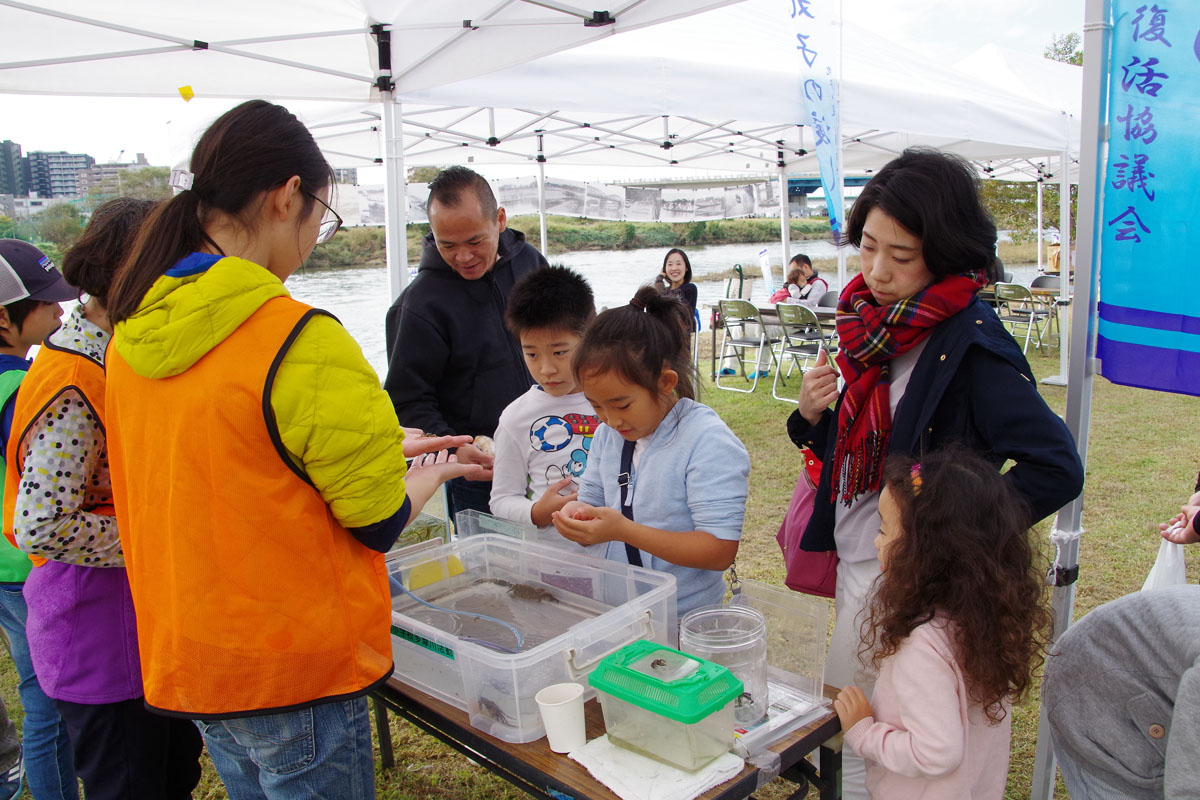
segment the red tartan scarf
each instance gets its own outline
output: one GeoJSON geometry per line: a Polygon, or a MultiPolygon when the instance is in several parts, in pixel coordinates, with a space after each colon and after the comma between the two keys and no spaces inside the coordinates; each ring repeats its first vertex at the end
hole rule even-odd
{"type": "Polygon", "coordinates": [[[840,348],[835,360],[847,384],[839,413],[834,459],[836,469],[833,498],[849,506],[855,497],[866,492],[879,490],[885,456],[889,444],[892,424],[889,397],[889,361],[917,345],[940,323],[963,310],[988,281],[984,273],[968,272],[943,278],[912,297],[884,306],[877,306],[861,273],[852,278],[840,296],[836,316],[836,326],[840,348]]]}

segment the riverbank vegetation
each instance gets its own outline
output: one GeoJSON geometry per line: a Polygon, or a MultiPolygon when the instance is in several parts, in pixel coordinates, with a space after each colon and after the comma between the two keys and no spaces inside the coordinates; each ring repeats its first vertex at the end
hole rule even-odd
{"type": "MultiPolygon", "coordinates": [[[[530,215],[511,218],[508,224],[526,235],[528,241],[549,256],[568,251],[589,250],[631,250],[645,248],[693,247],[724,244],[756,244],[777,241],[780,233],[779,220],[762,218],[704,221],[684,223],[638,222],[612,222],[555,216],[547,218],[548,251],[540,246],[538,217],[530,215]]],[[[317,247],[307,263],[309,269],[375,266],[385,263],[385,235],[383,227],[352,227],[345,229],[330,241],[317,247]]],[[[803,252],[803,240],[828,240],[828,221],[822,217],[791,220],[791,240],[797,243],[792,252],[803,252]]],[[[1007,265],[1036,262],[1035,245],[1031,240],[1018,243],[1000,242],[999,255],[1007,265]]],[[[408,225],[407,240],[408,256],[411,266],[419,263],[422,239],[430,229],[426,223],[408,225]]],[[[815,259],[814,264],[818,270],[836,270],[836,259],[815,259]]],[[[848,259],[851,271],[859,270],[857,255],[851,254],[848,259]]],[[[745,269],[747,277],[760,274],[756,265],[745,269]]],[[[725,274],[705,276],[705,279],[723,279],[725,274]]]]}
{"type": "MultiPolygon", "coordinates": [[[[548,256],[568,251],[589,250],[624,250],[698,246],[718,244],[759,243],[777,240],[780,234],[780,220],[763,218],[702,221],[683,223],[641,222],[613,222],[551,215],[547,217],[548,250],[541,246],[538,216],[529,215],[510,218],[508,225],[525,234],[528,241],[548,256]]],[[[371,266],[385,263],[385,236],[383,227],[352,227],[344,230],[332,240],[317,247],[306,264],[312,269],[371,266]]],[[[821,239],[828,236],[828,222],[823,217],[791,220],[792,240],[821,239]]],[[[409,264],[416,264],[420,259],[421,240],[429,230],[428,224],[417,223],[408,225],[407,241],[409,264]]]]}

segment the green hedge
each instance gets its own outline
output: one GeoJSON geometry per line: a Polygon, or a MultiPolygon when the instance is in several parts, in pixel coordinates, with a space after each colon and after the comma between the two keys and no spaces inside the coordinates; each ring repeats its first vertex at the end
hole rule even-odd
{"type": "MultiPolygon", "coordinates": [[[[617,250],[695,246],[709,244],[757,243],[773,241],[779,237],[779,220],[770,218],[701,221],[682,223],[602,221],[551,215],[547,217],[547,233],[550,243],[549,253],[582,250],[617,250]]],[[[383,227],[351,227],[343,230],[332,240],[315,248],[307,263],[308,268],[323,269],[383,264],[385,260],[385,235],[383,227]]],[[[791,220],[792,239],[823,238],[828,234],[828,222],[820,218],[791,220]]],[[[538,216],[528,215],[509,219],[510,226],[523,232],[531,243],[540,249],[538,216]]],[[[417,263],[421,250],[421,239],[429,231],[428,224],[411,224],[406,232],[410,263],[417,263]]]]}

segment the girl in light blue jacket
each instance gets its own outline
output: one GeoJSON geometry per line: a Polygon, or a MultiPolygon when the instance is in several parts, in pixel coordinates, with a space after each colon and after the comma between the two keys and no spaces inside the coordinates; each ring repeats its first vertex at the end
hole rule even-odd
{"type": "Polygon", "coordinates": [[[643,286],[628,305],[601,313],[586,331],[571,364],[585,396],[603,423],[594,437],[577,499],[552,516],[556,528],[564,537],[584,545],[607,542],[605,557],[670,573],[676,577],[679,615],[701,606],[723,602],[722,572],[734,562],[743,525],[748,491],[749,457],[744,446],[713,410],[695,401],[687,339],[691,324],[681,303],[643,286]]]}

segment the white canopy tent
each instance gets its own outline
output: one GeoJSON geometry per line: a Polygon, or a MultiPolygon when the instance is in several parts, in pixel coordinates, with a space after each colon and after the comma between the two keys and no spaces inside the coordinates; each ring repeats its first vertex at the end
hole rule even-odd
{"type": "MultiPolygon", "coordinates": [[[[742,173],[807,174],[817,174],[812,129],[796,123],[805,118],[793,44],[778,29],[784,13],[769,0],[750,0],[672,23],[667,41],[662,29],[649,29],[432,89],[397,93],[404,104],[403,141],[397,144],[407,164],[486,163],[529,163],[542,172],[546,163],[652,168],[658,175],[692,167],[742,173]],[[647,55],[666,50],[705,57],[647,55]]],[[[983,82],[848,22],[843,25],[844,70],[841,83],[842,161],[845,173],[869,173],[914,143],[937,147],[979,162],[986,173],[1003,168],[1007,177],[1021,179],[1051,158],[1076,151],[1079,115],[1068,111],[1071,80],[1078,90],[1078,67],[1053,73],[1062,93],[1040,102],[1023,81],[1014,92],[993,78],[983,82]]],[[[315,127],[329,157],[349,165],[374,163],[379,157],[379,114],[374,108],[332,116],[315,127]]],[[[1023,64],[1022,78],[1037,75],[1036,65],[1023,64]]],[[[788,228],[781,223],[786,258],[788,228]]]]}
{"type": "Polygon", "coordinates": [[[5,61],[0,64],[0,92],[52,95],[171,97],[185,91],[203,97],[376,101],[380,104],[385,140],[389,217],[387,250],[395,294],[400,290],[405,256],[401,193],[404,175],[402,154],[397,146],[395,91],[414,91],[496,70],[626,31],[698,13],[736,0],[622,0],[602,11],[586,10],[568,0],[347,0],[261,0],[252,4],[235,0],[210,0],[202,6],[182,0],[51,0],[38,5],[0,0],[0,29],[5,30],[5,61]]]}
{"type": "Polygon", "coordinates": [[[175,96],[179,86],[191,85],[198,96],[238,98],[272,97],[277,100],[378,100],[379,54],[371,27],[382,24],[390,35],[390,76],[397,92],[419,90],[500,69],[616,34],[714,8],[734,0],[613,0],[604,11],[592,11],[592,3],[515,0],[361,0],[209,0],[202,4],[176,0],[45,0],[36,4],[0,0],[0,26],[5,32],[4,62],[0,64],[0,92],[48,95],[175,96]]]}

